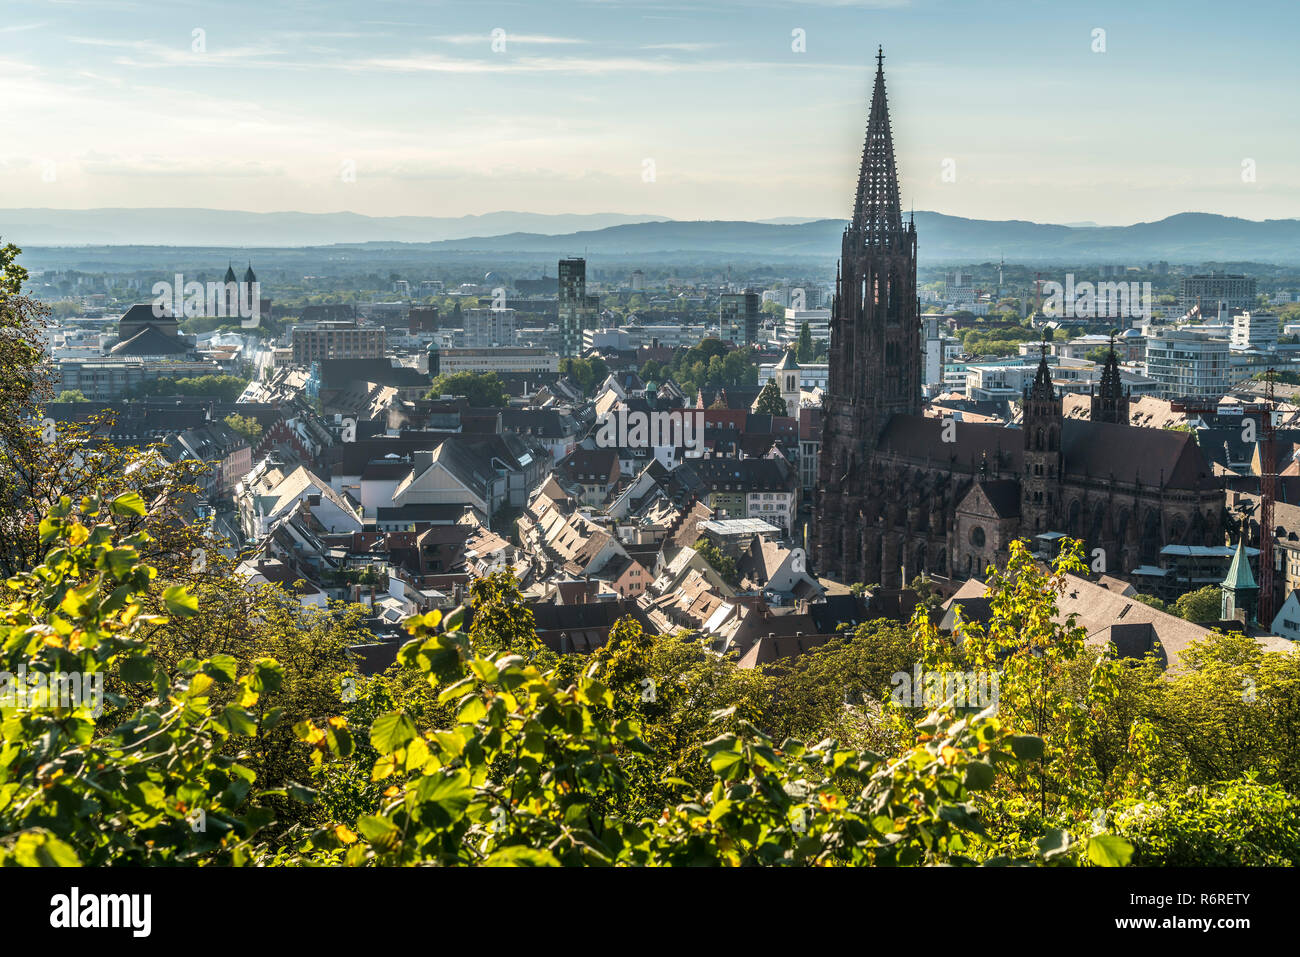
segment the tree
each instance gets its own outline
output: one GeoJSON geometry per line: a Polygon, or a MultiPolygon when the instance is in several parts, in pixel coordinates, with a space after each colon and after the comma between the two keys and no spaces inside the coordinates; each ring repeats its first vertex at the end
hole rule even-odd
{"type": "Polygon", "coordinates": [[[586,395],[590,395],[596,387],[606,379],[609,373],[607,363],[599,357],[588,359],[565,357],[560,360],[558,369],[561,374],[568,375],[576,381],[586,395]]]}
{"type": "Polygon", "coordinates": [[[263,435],[263,429],[260,423],[252,416],[247,417],[236,413],[225,417],[223,421],[226,425],[249,441],[250,445],[256,445],[263,435]]]}
{"type": "Polygon", "coordinates": [[[1216,622],[1220,620],[1222,592],[1218,586],[1209,585],[1184,594],[1175,601],[1173,613],[1189,621],[1196,622],[1216,622]]]}
{"type": "Polygon", "coordinates": [[[785,401],[781,395],[781,391],[775,380],[769,379],[768,383],[762,389],[755,403],[754,410],[757,414],[763,414],[779,416],[789,416],[789,411],[785,401]]]}
{"type": "Polygon", "coordinates": [[[10,451],[20,455],[31,442],[40,440],[27,427],[25,419],[34,413],[38,404],[52,396],[52,377],[49,367],[44,361],[44,333],[49,312],[47,308],[22,294],[22,287],[29,273],[16,261],[22,250],[11,243],[0,247],[0,394],[0,482],[4,481],[5,459],[11,459],[10,451]]]}
{"type": "Polygon", "coordinates": [[[815,362],[816,354],[809,323],[805,322],[801,326],[799,336],[796,358],[798,362],[815,362]]]}
{"type": "Polygon", "coordinates": [[[180,395],[200,397],[213,397],[225,402],[234,402],[248,385],[248,380],[237,376],[221,375],[205,375],[197,377],[184,377],[180,378],[160,377],[144,383],[132,392],[133,397],[143,397],[159,395],[180,395]]]}
{"type": "MultiPolygon", "coordinates": [[[[633,782],[628,771],[638,756],[654,757],[637,719],[618,717],[619,699],[601,676],[600,663],[567,683],[513,655],[477,656],[459,627],[460,616],[431,612],[407,623],[411,635],[398,660],[446,687],[439,698],[457,707],[454,727],[424,736],[402,709],[378,715],[370,726],[370,745],[379,754],[370,776],[375,781],[392,780],[383,805],[357,819],[357,829],[327,825],[311,833],[309,844],[350,864],[610,865],[870,865],[971,864],[983,838],[983,826],[971,802],[1035,751],[1034,739],[1014,736],[999,718],[987,714],[959,721],[941,711],[922,722],[924,737],[895,761],[826,741],[812,747],[790,738],[779,745],[746,720],[708,741],[703,750],[713,782],[708,789],[679,784],[686,798],[651,816],[633,819],[602,813],[602,808],[625,803],[633,782]]],[[[1055,834],[1048,843],[1026,843],[995,863],[1070,861],[1068,836],[1055,834]]],[[[335,744],[319,721],[307,721],[298,728],[303,741],[317,741],[324,760],[346,760],[352,753],[351,737],[335,744]]],[[[1102,841],[1126,860],[1127,842],[1099,835],[1086,846],[1102,841]]]]}
{"type": "Polygon", "coordinates": [[[473,407],[502,408],[508,405],[509,399],[501,379],[495,372],[480,373],[474,372],[463,372],[449,375],[445,374],[436,376],[426,397],[436,399],[444,395],[461,396],[466,398],[473,407]]]}
{"type": "Polygon", "coordinates": [[[157,572],[139,561],[147,533],[122,534],[117,519],[142,516],[145,507],[138,495],[122,495],[108,502],[89,496],[75,509],[66,496],[41,520],[41,543],[49,549],[42,564],[9,580],[10,598],[0,613],[0,667],[6,696],[14,692],[9,675],[28,674],[30,690],[6,716],[0,762],[4,799],[0,807],[0,864],[57,865],[244,863],[252,859],[252,839],[272,816],[252,790],[258,775],[222,748],[231,738],[251,738],[276,724],[280,715],[258,709],[263,695],[279,688],[284,673],[274,661],[260,660],[241,679],[230,656],[188,660],[171,676],[160,671],[142,632],[195,614],[195,603],[182,586],[169,586],[162,594],[165,614],[146,613],[143,598],[157,572]],[[140,689],[138,706],[94,690],[105,680],[140,689]],[[83,679],[74,687],[55,695],[56,679],[69,674],[83,679]],[[231,701],[218,709],[211,695],[224,686],[231,686],[231,701]],[[48,640],[61,633],[69,640],[48,640]]]}
{"type": "Polygon", "coordinates": [[[735,585],[740,582],[735,559],[721,551],[718,546],[707,540],[700,540],[694,547],[697,554],[707,562],[728,584],[735,585]]]}
{"type": "Polygon", "coordinates": [[[51,401],[58,404],[85,402],[89,401],[83,392],[79,390],[63,390],[51,401]]]}

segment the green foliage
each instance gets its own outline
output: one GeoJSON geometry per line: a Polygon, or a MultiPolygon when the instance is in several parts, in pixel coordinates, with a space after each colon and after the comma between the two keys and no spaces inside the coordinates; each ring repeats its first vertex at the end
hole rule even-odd
{"type": "Polygon", "coordinates": [[[628,617],[615,624],[606,645],[591,655],[557,655],[539,643],[531,613],[509,572],[471,583],[472,628],[464,610],[415,616],[395,667],[370,679],[355,676],[346,648],[365,639],[359,607],[305,613],[286,591],[238,586],[218,555],[197,572],[150,508],[157,496],[125,489],[107,499],[57,500],[37,525],[39,560],[12,573],[0,617],[0,672],[102,676],[105,710],[38,699],[4,709],[0,750],[0,864],[472,864],[488,866],[605,865],[1295,864],[1300,837],[1295,741],[1300,740],[1300,656],[1266,653],[1247,635],[1215,634],[1184,651],[1182,674],[1165,675],[1156,661],[1120,661],[1085,644],[1083,630],[1057,615],[1056,596],[1081,565],[1076,542],[1045,572],[1017,542],[1004,571],[989,570],[991,618],[940,634],[922,609],[910,624],[873,620],[817,650],[764,669],[742,669],[691,634],[648,635],[628,617]],[[918,665],[929,671],[993,671],[998,677],[996,708],[893,701],[895,679],[918,665]]]}
{"type": "Polygon", "coordinates": [[[989,326],[978,324],[962,330],[963,351],[973,355],[1009,356],[1017,354],[1021,343],[1040,340],[1043,332],[1020,325],[989,326]]]}
{"type": "Polygon", "coordinates": [[[800,362],[811,362],[815,361],[817,354],[811,333],[810,325],[805,322],[801,324],[796,355],[796,360],[800,362]]]}
{"type": "Polygon", "coordinates": [[[1179,793],[1128,799],[1110,809],[1108,816],[1117,834],[1129,840],[1135,848],[1133,863],[1142,866],[1200,867],[1211,866],[1300,866],[1300,799],[1278,787],[1261,785],[1249,775],[1216,787],[1194,786],[1179,793]]]}
{"type": "Polygon", "coordinates": [[[733,586],[739,584],[739,576],[735,559],[721,551],[718,546],[707,540],[700,540],[694,547],[697,554],[707,562],[719,575],[724,581],[733,586]]]}
{"type": "Polygon", "coordinates": [[[598,357],[588,359],[565,357],[560,360],[559,367],[559,373],[571,376],[579,385],[585,395],[591,396],[594,389],[602,383],[609,375],[608,365],[598,357]]]}
{"type": "Polygon", "coordinates": [[[175,395],[216,398],[224,402],[234,402],[248,385],[248,380],[237,376],[223,375],[203,375],[205,376],[176,378],[162,377],[145,382],[131,393],[133,397],[164,396],[175,395]]]}
{"type": "MultiPolygon", "coordinates": [[[[147,612],[142,599],[157,572],[138,560],[148,534],[119,535],[116,523],[144,510],[138,500],[125,495],[106,504],[94,497],[83,499],[78,510],[65,497],[41,523],[41,542],[48,550],[42,565],[8,579],[9,602],[0,613],[0,669],[11,675],[43,676],[46,687],[54,675],[78,675],[83,689],[107,678],[141,687],[142,704],[132,707],[121,694],[104,694],[105,713],[97,722],[95,694],[29,700],[5,709],[0,770],[0,863],[117,864],[137,865],[207,861],[237,864],[249,860],[251,839],[270,817],[252,790],[257,777],[250,767],[222,751],[229,738],[251,738],[278,719],[256,709],[263,694],[279,688],[284,672],[274,661],[259,661],[239,679],[229,658],[186,659],[173,675],[160,669],[141,633],[167,620],[147,612]],[[229,703],[214,707],[213,693],[229,685],[229,703]]],[[[184,588],[171,593],[172,614],[183,618],[192,611],[184,588]]]]}
{"type": "MultiPolygon", "coordinates": [[[[639,820],[600,812],[623,801],[631,786],[628,768],[636,755],[653,756],[636,719],[619,717],[620,699],[603,677],[626,671],[617,650],[568,683],[508,652],[485,658],[473,652],[468,635],[436,629],[440,619],[426,616],[410,621],[411,639],[398,658],[444,688],[438,698],[457,709],[453,728],[423,735],[401,710],[380,715],[371,724],[370,744],[379,755],[371,779],[393,781],[376,812],[358,818],[356,831],[345,825],[315,829],[303,849],[326,853],[346,848],[346,863],[529,865],[896,865],[977,863],[971,852],[985,843],[984,826],[972,799],[1034,751],[989,713],[970,719],[935,712],[920,724],[925,739],[896,760],[841,747],[829,739],[811,747],[789,738],[780,747],[746,720],[703,746],[713,783],[701,792],[680,781],[688,799],[639,820]]],[[[334,738],[315,722],[305,722],[298,731],[325,759],[343,760],[353,753],[351,736],[334,738]]],[[[1026,848],[1021,860],[1066,860],[1068,840],[1043,848],[1026,848]]]]}
{"type": "Polygon", "coordinates": [[[788,416],[789,412],[786,403],[782,398],[780,389],[776,381],[770,379],[764,386],[755,403],[754,411],[758,414],[781,416],[788,416]]]}
{"type": "Polygon", "coordinates": [[[1166,613],[1173,614],[1166,602],[1158,597],[1141,593],[1133,595],[1135,600],[1166,613]]]}
{"type": "Polygon", "coordinates": [[[63,390],[51,401],[54,403],[65,403],[84,402],[89,401],[85,394],[79,390],[63,390]]]}
{"type": "Polygon", "coordinates": [[[496,372],[479,373],[471,372],[464,372],[450,375],[443,374],[434,378],[427,397],[436,399],[443,395],[464,396],[472,407],[502,408],[508,405],[508,397],[502,381],[496,372]]]}
{"type": "Polygon", "coordinates": [[[1196,622],[1216,622],[1220,620],[1222,592],[1218,586],[1210,585],[1181,595],[1175,602],[1173,613],[1189,621],[1196,622]]]}
{"type": "Polygon", "coordinates": [[[254,418],[250,416],[244,416],[236,413],[227,416],[223,419],[224,423],[237,433],[244,437],[251,445],[255,445],[261,439],[263,432],[261,424],[254,418]]]}
{"type": "Polygon", "coordinates": [[[714,390],[732,386],[753,386],[758,382],[758,367],[752,360],[752,351],[747,347],[729,351],[726,345],[717,339],[709,338],[688,349],[678,350],[669,364],[645,364],[640,371],[641,379],[648,381],[652,376],[657,383],[671,377],[689,397],[702,389],[714,390]]]}
{"type": "Polygon", "coordinates": [[[518,591],[518,583],[511,571],[500,571],[472,581],[470,595],[473,617],[469,638],[476,651],[485,654],[498,651],[506,651],[531,658],[546,651],[537,636],[532,611],[527,607],[518,591]]]}
{"type": "Polygon", "coordinates": [[[776,674],[774,696],[778,706],[770,720],[774,733],[807,739],[828,734],[840,740],[882,751],[900,743],[899,737],[878,718],[882,704],[889,700],[894,674],[911,672],[921,650],[913,634],[903,624],[884,619],[861,623],[847,639],[837,639],[787,662],[776,674]]]}

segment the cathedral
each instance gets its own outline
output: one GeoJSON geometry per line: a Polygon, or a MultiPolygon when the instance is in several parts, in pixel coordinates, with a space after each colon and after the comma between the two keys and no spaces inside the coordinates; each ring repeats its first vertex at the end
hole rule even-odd
{"type": "Polygon", "coordinates": [[[1224,541],[1224,492],[1191,433],[1131,427],[1113,347],[1091,405],[1090,421],[1065,420],[1044,351],[1033,383],[1024,393],[1021,429],[922,416],[920,307],[917,295],[917,236],[914,222],[903,220],[883,73],[883,52],[879,55],[852,217],[844,232],[832,309],[829,382],[824,400],[814,556],[817,574],[838,580],[898,587],[920,572],[958,579],[981,575],[989,564],[1003,565],[1012,539],[1023,538],[1045,545],[1061,535],[1081,539],[1093,570],[1123,576],[1160,567],[1161,549],[1168,544],[1221,545],[1224,541]]]}

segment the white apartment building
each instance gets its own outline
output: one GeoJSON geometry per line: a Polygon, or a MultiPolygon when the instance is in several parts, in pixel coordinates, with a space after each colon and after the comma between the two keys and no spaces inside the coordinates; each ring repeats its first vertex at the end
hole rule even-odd
{"type": "Polygon", "coordinates": [[[463,311],[464,347],[468,349],[489,349],[516,345],[517,337],[517,325],[515,309],[470,308],[463,311]]]}
{"type": "Polygon", "coordinates": [[[1160,398],[1197,398],[1218,399],[1232,387],[1229,339],[1206,332],[1184,329],[1164,329],[1148,340],[1145,367],[1146,375],[1156,381],[1160,398]]]}
{"type": "Polygon", "coordinates": [[[463,372],[533,373],[544,372],[558,372],[559,355],[544,349],[508,348],[484,348],[442,349],[439,354],[439,374],[452,375],[463,372]]]}
{"type": "Polygon", "coordinates": [[[830,342],[830,327],[831,309],[809,309],[799,310],[786,308],[783,322],[777,331],[778,340],[783,343],[797,344],[803,323],[808,323],[813,341],[830,342]]]}
{"type": "Polygon", "coordinates": [[[1246,311],[1232,317],[1231,346],[1233,350],[1254,349],[1263,352],[1276,352],[1279,336],[1279,318],[1276,313],[1246,311]]]}

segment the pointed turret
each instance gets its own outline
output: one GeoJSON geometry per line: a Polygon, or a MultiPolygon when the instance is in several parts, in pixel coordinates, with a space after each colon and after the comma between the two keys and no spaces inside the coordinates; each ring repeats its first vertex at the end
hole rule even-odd
{"type": "Polygon", "coordinates": [[[1234,557],[1224,580],[1221,584],[1222,593],[1221,602],[1221,618],[1226,621],[1241,620],[1250,625],[1255,617],[1259,589],[1246,552],[1246,523],[1243,519],[1243,526],[1234,557]]]}
{"type": "Polygon", "coordinates": [[[899,189],[883,71],[883,50],[878,50],[877,69],[861,163],[851,229],[859,233],[862,243],[873,245],[889,242],[903,232],[899,189]]]}
{"type": "Polygon", "coordinates": [[[257,282],[257,278],[251,267],[251,261],[244,275],[243,282],[250,285],[257,282]]]}
{"type": "Polygon", "coordinates": [[[1055,390],[1053,384],[1049,365],[1046,361],[1047,350],[1046,337],[1041,345],[1040,362],[1038,366],[1033,384],[1029,391],[1028,396],[1029,400],[1055,401],[1055,390]]]}
{"type": "Polygon", "coordinates": [[[1118,359],[1115,347],[1115,334],[1112,330],[1110,341],[1110,348],[1104,366],[1099,388],[1091,403],[1091,420],[1095,422],[1108,422],[1116,424],[1129,424],[1129,398],[1124,393],[1118,366],[1118,359]]]}
{"type": "Polygon", "coordinates": [[[233,268],[233,263],[228,263],[228,268],[223,281],[226,283],[236,283],[238,280],[233,268]]]}

